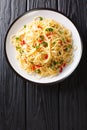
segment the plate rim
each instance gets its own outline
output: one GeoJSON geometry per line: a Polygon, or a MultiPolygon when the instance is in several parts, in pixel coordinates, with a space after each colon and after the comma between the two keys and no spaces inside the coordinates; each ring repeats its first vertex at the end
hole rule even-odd
{"type": "Polygon", "coordinates": [[[83,50],[83,44],[82,39],[77,27],[76,26],[71,19],[72,18],[70,18],[60,11],[55,9],[49,8],[34,8],[32,9],[31,9],[25,12],[19,16],[14,20],[13,21],[10,25],[8,29],[7,30],[6,35],[5,33],[4,44],[4,51],[6,59],[9,65],[12,70],[13,71],[20,77],[24,80],[32,83],[38,84],[42,84],[43,86],[43,84],[47,85],[50,84],[48,85],[52,84],[50,85],[57,83],[62,82],[62,81],[70,76],[71,76],[71,75],[77,68],[81,60],[82,56],[83,52],[82,54],[83,50]],[[7,55],[6,48],[6,40],[9,32],[11,28],[17,20],[29,13],[33,12],[34,11],[39,11],[40,10],[46,10],[55,12],[60,14],[64,16],[69,19],[72,24],[73,24],[77,31],[81,42],[81,55],[78,63],[74,70],[68,75],[65,77],[59,80],[58,80],[51,82],[47,82],[49,83],[45,82],[46,83],[40,82],[42,83],[38,82],[32,81],[31,80],[26,78],[27,77],[24,77],[15,70],[11,64],[7,55]]]}

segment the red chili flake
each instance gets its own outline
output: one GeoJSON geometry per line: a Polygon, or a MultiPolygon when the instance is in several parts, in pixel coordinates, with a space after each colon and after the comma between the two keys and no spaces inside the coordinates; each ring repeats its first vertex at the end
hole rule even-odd
{"type": "Polygon", "coordinates": [[[21,45],[23,45],[27,43],[23,40],[22,42],[21,40],[21,45]]]}
{"type": "Polygon", "coordinates": [[[41,29],[42,29],[42,28],[39,24],[37,27],[41,29]]]}
{"type": "Polygon", "coordinates": [[[69,39],[67,39],[67,42],[70,43],[72,41],[69,39]]]}
{"type": "Polygon", "coordinates": [[[47,38],[49,35],[50,34],[46,34],[47,38]]]}
{"type": "Polygon", "coordinates": [[[46,35],[47,37],[53,34],[50,33],[47,33],[46,35]]]}
{"type": "Polygon", "coordinates": [[[52,34],[48,33],[46,35],[47,37],[51,35],[52,34]]]}
{"type": "Polygon", "coordinates": [[[42,42],[44,40],[38,40],[38,42],[42,42]]]}
{"type": "Polygon", "coordinates": [[[62,41],[57,42],[61,45],[63,45],[62,42],[62,41]]]}
{"type": "Polygon", "coordinates": [[[35,69],[36,69],[34,64],[32,67],[33,72],[35,69]]]}
{"type": "Polygon", "coordinates": [[[35,65],[35,68],[39,68],[43,66],[40,65],[35,65]]]}
{"type": "Polygon", "coordinates": [[[47,37],[51,38],[51,37],[54,33],[55,32],[51,32],[46,34],[47,37]]]}
{"type": "Polygon", "coordinates": [[[61,66],[59,72],[61,73],[63,69],[61,66]]]}
{"type": "Polygon", "coordinates": [[[37,69],[38,68],[43,67],[40,65],[33,65],[32,68],[33,71],[37,69]]]}
{"type": "Polygon", "coordinates": [[[48,58],[48,54],[45,54],[44,58],[47,59],[48,58]]]}
{"type": "Polygon", "coordinates": [[[63,67],[67,66],[66,65],[66,63],[63,63],[63,67]]]}

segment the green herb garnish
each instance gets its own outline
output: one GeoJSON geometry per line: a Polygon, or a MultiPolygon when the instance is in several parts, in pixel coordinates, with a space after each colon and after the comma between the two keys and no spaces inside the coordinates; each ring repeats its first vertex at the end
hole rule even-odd
{"type": "Polygon", "coordinates": [[[26,25],[24,25],[24,28],[26,28],[26,25]]]}
{"type": "Polygon", "coordinates": [[[22,55],[24,51],[25,50],[20,50],[20,54],[22,55]]]}
{"type": "Polygon", "coordinates": [[[43,17],[39,17],[40,19],[41,22],[43,19],[43,17]]]}
{"type": "Polygon", "coordinates": [[[53,30],[53,28],[46,28],[46,31],[48,31],[52,32],[53,30]]]}
{"type": "Polygon", "coordinates": [[[53,61],[54,66],[55,65],[58,64],[58,61],[53,61]]]}
{"type": "Polygon", "coordinates": [[[40,47],[40,44],[35,46],[33,44],[32,48],[33,47],[37,49],[40,47]]]}
{"type": "Polygon", "coordinates": [[[61,35],[63,33],[60,29],[59,32],[61,35]]]}
{"type": "Polygon", "coordinates": [[[66,39],[62,38],[62,42],[65,42],[65,40],[66,39]]]}
{"type": "Polygon", "coordinates": [[[42,43],[44,47],[48,47],[48,43],[46,42],[42,42],[42,43]]]}
{"type": "Polygon", "coordinates": [[[19,50],[21,48],[18,46],[16,46],[16,50],[19,50]]]}
{"type": "Polygon", "coordinates": [[[33,48],[37,47],[33,45],[32,45],[33,48]]]}
{"type": "Polygon", "coordinates": [[[67,47],[63,49],[65,50],[63,51],[68,51],[68,47],[67,47]]]}
{"type": "Polygon", "coordinates": [[[35,72],[37,73],[41,73],[40,69],[36,69],[35,72]]]}
{"type": "Polygon", "coordinates": [[[44,36],[43,37],[42,35],[38,37],[42,40],[44,40],[44,36]]]}
{"type": "Polygon", "coordinates": [[[56,43],[57,42],[53,42],[54,46],[56,43]]]}
{"type": "Polygon", "coordinates": [[[50,68],[54,70],[55,69],[57,64],[59,64],[59,62],[54,60],[51,60],[50,67],[50,68]]]}
{"type": "Polygon", "coordinates": [[[41,44],[38,45],[34,48],[39,49],[40,45],[41,44]]]}
{"type": "Polygon", "coordinates": [[[19,37],[14,38],[17,40],[19,40],[19,37]]]}
{"type": "Polygon", "coordinates": [[[68,46],[71,50],[72,46],[70,43],[68,46]]]}
{"type": "Polygon", "coordinates": [[[70,51],[70,50],[72,47],[72,45],[68,45],[64,50],[65,51],[70,51]]]}

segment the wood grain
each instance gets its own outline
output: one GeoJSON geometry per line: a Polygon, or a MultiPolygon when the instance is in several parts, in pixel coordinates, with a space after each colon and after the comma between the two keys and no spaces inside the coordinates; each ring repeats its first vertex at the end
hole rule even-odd
{"type": "Polygon", "coordinates": [[[7,63],[4,52],[4,40],[6,32],[8,28],[15,18],[16,18],[21,14],[26,11],[26,1],[24,0],[2,0],[0,3],[0,130],[24,130],[25,128],[25,82],[16,75],[11,69],[7,63]]]}
{"type": "Polygon", "coordinates": [[[35,8],[51,8],[56,9],[57,7],[56,3],[58,2],[55,0],[34,0],[36,1],[32,0],[27,0],[27,10],[29,10],[35,8]]]}
{"type": "Polygon", "coordinates": [[[72,0],[74,1],[68,0],[61,0],[60,3],[60,11],[67,15],[74,23],[78,29],[80,33],[83,43],[83,47],[85,47],[85,48],[83,52],[83,56],[78,68],[75,71],[71,76],[62,83],[60,85],[59,101],[59,105],[60,109],[59,108],[60,118],[60,130],[68,130],[66,129],[73,130],[82,130],[82,129],[86,130],[87,128],[86,122],[84,121],[87,121],[87,115],[86,111],[87,107],[87,100],[86,96],[87,90],[87,83],[86,78],[87,68],[86,70],[87,63],[86,58],[87,54],[86,49],[87,45],[86,47],[87,38],[86,40],[87,21],[87,17],[85,17],[87,14],[87,0],[83,1],[84,0],[77,1],[79,0],[72,0]]]}
{"type": "Polygon", "coordinates": [[[4,0],[0,1],[0,130],[87,130],[87,43],[87,35],[87,0],[21,0],[4,0]],[[63,82],[51,85],[43,86],[45,85],[40,85],[33,83],[25,81],[15,74],[9,66],[6,60],[4,52],[4,40],[6,32],[8,28],[15,18],[16,18],[20,15],[28,10],[32,9],[35,8],[52,8],[60,11],[70,18],[74,23],[78,29],[80,33],[83,43],[83,54],[82,59],[78,67],[72,75],[68,78],[63,81],[63,82]]]}

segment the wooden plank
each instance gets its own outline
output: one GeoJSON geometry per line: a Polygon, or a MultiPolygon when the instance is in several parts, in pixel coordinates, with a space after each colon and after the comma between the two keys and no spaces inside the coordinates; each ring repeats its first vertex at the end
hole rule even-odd
{"type": "Polygon", "coordinates": [[[66,85],[62,86],[66,88],[61,88],[59,98],[60,107],[59,111],[60,115],[60,130],[64,130],[62,129],[68,130],[66,129],[73,130],[71,129],[78,130],[76,129],[82,130],[82,129],[86,130],[87,128],[87,122],[86,124],[87,118],[87,104],[86,106],[87,102],[87,86],[86,84],[75,86],[73,85],[77,85],[75,83],[66,87],[64,86],[66,85]]]}
{"type": "MultiPolygon", "coordinates": [[[[27,82],[26,87],[26,122],[27,130],[31,129],[32,130],[51,130],[55,129],[53,130],[58,130],[58,85],[54,85],[54,87],[50,86],[52,87],[46,86],[46,87],[43,85],[38,85],[31,83],[27,82]]],[[[47,8],[45,7],[56,9],[56,1],[50,0],[27,0],[27,10],[29,10],[35,8],[47,8]]]]}
{"type": "Polygon", "coordinates": [[[87,108],[87,86],[86,75],[87,71],[86,67],[87,65],[87,61],[85,60],[87,56],[87,49],[86,51],[87,45],[86,47],[87,40],[86,36],[87,24],[87,0],[83,1],[84,0],[58,0],[59,6],[58,4],[58,9],[65,14],[70,18],[71,18],[74,23],[77,27],[81,35],[83,43],[84,49],[83,56],[81,62],[75,72],[67,79],[62,83],[60,85],[59,102],[60,110],[59,108],[60,118],[60,130],[82,130],[82,129],[86,130],[87,128],[87,108]]]}
{"type": "Polygon", "coordinates": [[[9,26],[15,18],[16,18],[21,14],[26,11],[26,1],[24,0],[2,0],[0,3],[0,129],[3,130],[24,130],[25,128],[25,82],[16,75],[12,70],[7,63],[4,52],[4,40],[6,32],[9,26]]]}
{"type": "Polygon", "coordinates": [[[51,8],[56,9],[57,7],[56,0],[27,0],[27,10],[29,10],[35,8],[51,8]]]}
{"type": "Polygon", "coordinates": [[[38,129],[42,130],[46,129],[44,130],[49,130],[49,129],[51,130],[56,129],[58,130],[58,87],[59,86],[55,85],[51,87],[49,86],[45,87],[43,84],[42,86],[29,83],[27,83],[26,86],[27,87],[26,90],[26,128],[29,129],[33,129],[31,130],[35,129],[38,130],[38,129]]]}

